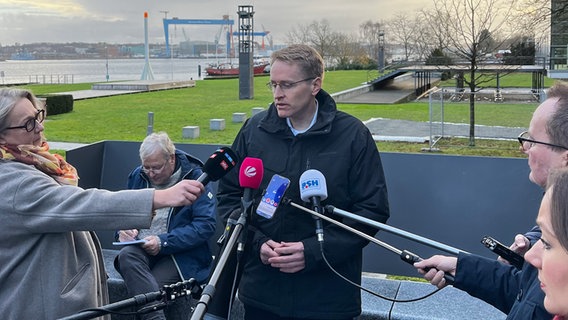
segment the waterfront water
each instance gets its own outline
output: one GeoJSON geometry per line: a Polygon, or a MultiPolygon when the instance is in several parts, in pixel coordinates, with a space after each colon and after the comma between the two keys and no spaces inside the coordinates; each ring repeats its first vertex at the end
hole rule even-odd
{"type": "MultiPolygon", "coordinates": [[[[108,81],[135,80],[140,79],[145,63],[145,59],[109,59],[107,65],[107,59],[97,60],[12,60],[0,61],[0,84],[27,83],[31,82],[46,83],[69,83],[106,82],[108,73],[108,81]]],[[[205,68],[210,62],[215,64],[216,60],[209,59],[149,59],[155,80],[177,80],[202,79],[205,75],[205,68]],[[199,73],[199,65],[201,69],[201,77],[199,73]]]]}

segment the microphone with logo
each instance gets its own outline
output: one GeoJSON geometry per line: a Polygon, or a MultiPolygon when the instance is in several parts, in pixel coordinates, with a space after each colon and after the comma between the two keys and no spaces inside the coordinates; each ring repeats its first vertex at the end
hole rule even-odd
{"type": "Polygon", "coordinates": [[[233,210],[228,219],[223,238],[229,237],[224,244],[210,276],[208,284],[204,288],[202,295],[192,314],[191,320],[202,319],[207,311],[207,319],[226,319],[230,311],[236,289],[232,287],[234,282],[237,286],[241,275],[238,270],[239,262],[239,252],[243,252],[246,241],[246,221],[253,205],[253,193],[261,184],[264,171],[262,160],[258,158],[246,157],[240,165],[239,178],[239,184],[244,190],[241,200],[241,208],[233,210]],[[237,245],[237,254],[233,251],[237,245]]]}
{"type": "MultiPolygon", "coordinates": [[[[321,202],[327,198],[327,189],[325,177],[320,171],[313,169],[306,170],[299,178],[300,195],[301,199],[306,202],[310,202],[314,211],[321,214],[324,214],[324,209],[321,205],[321,202]]],[[[316,223],[316,233],[319,243],[322,244],[324,240],[322,221],[319,217],[313,216],[316,223]]]]}
{"type": "MultiPolygon", "coordinates": [[[[247,157],[243,160],[239,174],[239,186],[244,189],[243,196],[241,200],[241,216],[238,222],[245,226],[247,217],[251,214],[251,210],[253,207],[253,194],[254,190],[258,189],[262,181],[264,170],[262,160],[258,158],[247,157]]],[[[241,232],[237,246],[237,254],[243,254],[246,240],[247,231],[246,229],[241,232]]]]}
{"type": "Polygon", "coordinates": [[[236,154],[230,148],[226,147],[221,147],[214,152],[207,160],[204,164],[203,169],[203,173],[198,177],[197,181],[201,182],[204,185],[208,184],[211,181],[216,181],[220,179],[227,174],[230,170],[234,168],[238,162],[238,158],[236,154]]]}

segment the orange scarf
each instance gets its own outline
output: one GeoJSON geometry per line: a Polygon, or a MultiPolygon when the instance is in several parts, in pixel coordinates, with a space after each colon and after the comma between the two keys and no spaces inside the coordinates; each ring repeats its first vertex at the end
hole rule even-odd
{"type": "Polygon", "coordinates": [[[77,186],[79,177],[75,168],[64,160],[60,155],[50,153],[48,143],[44,140],[41,146],[27,145],[4,145],[0,146],[0,158],[7,160],[12,160],[28,164],[33,165],[39,170],[49,175],[61,184],[77,186]]]}

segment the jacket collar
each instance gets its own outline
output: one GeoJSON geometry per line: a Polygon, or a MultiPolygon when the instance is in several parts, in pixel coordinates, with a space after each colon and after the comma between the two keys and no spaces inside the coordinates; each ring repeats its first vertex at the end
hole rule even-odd
{"type": "MultiPolygon", "coordinates": [[[[316,122],[313,127],[304,134],[325,133],[331,130],[331,125],[337,111],[336,103],[330,95],[322,89],[321,89],[315,97],[318,102],[318,113],[316,122]]],[[[285,118],[278,117],[276,108],[273,102],[270,106],[264,118],[260,120],[259,126],[268,132],[273,133],[286,133],[292,135],[288,126],[285,118]]]]}

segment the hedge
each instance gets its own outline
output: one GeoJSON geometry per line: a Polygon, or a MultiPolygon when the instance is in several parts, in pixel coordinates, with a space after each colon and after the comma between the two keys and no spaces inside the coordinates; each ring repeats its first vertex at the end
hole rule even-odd
{"type": "Polygon", "coordinates": [[[53,115],[71,112],[73,109],[73,96],[69,94],[61,94],[57,95],[44,95],[37,97],[43,100],[45,100],[46,112],[47,115],[53,115]]]}

